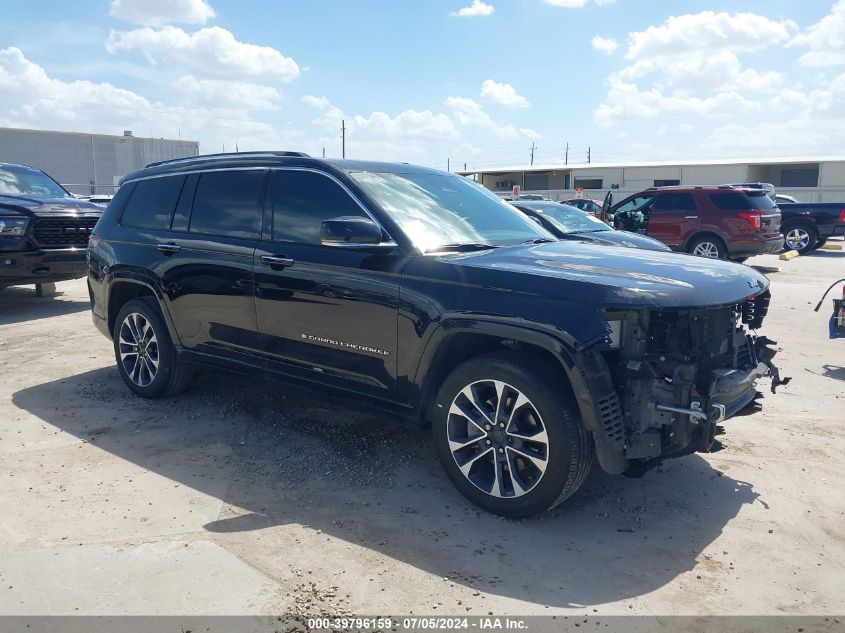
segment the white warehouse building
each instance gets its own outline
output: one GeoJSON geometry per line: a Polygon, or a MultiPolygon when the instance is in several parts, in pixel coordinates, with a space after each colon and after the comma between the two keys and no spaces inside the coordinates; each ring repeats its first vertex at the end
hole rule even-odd
{"type": "Polygon", "coordinates": [[[574,197],[579,189],[584,197],[601,198],[607,190],[618,189],[621,194],[634,193],[653,186],[688,185],[714,185],[753,182],[773,183],[777,191],[808,202],[845,202],[845,157],[822,158],[795,158],[744,160],[721,160],[686,162],[675,161],[593,164],[554,164],[471,169],[457,173],[473,178],[487,188],[502,195],[510,194],[515,186],[519,186],[522,192],[540,193],[554,201],[574,197]]]}
{"type": "Polygon", "coordinates": [[[13,128],[0,128],[0,162],[23,164],[43,170],[73,193],[85,195],[100,194],[113,194],[123,176],[152,162],[192,156],[199,154],[199,142],[182,140],[136,137],[129,131],[124,131],[123,135],[111,135],[13,128]]]}

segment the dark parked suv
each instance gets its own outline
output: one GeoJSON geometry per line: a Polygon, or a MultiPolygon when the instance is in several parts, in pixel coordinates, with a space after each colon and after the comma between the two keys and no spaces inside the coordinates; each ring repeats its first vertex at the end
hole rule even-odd
{"type": "Polygon", "coordinates": [[[83,277],[87,270],[85,251],[90,233],[103,211],[103,207],[75,198],[60,185],[42,171],[28,166],[0,163],[0,288],[22,284],[43,284],[83,277]]]}
{"type": "Polygon", "coordinates": [[[742,261],[753,255],[779,252],[783,247],[783,237],[780,233],[780,211],[764,190],[740,188],[724,185],[720,186],[695,186],[653,187],[631,196],[612,206],[606,205],[605,214],[612,217],[615,228],[647,234],[676,250],[706,257],[742,261]]]}
{"type": "Polygon", "coordinates": [[[185,389],[197,364],[296,381],[346,398],[364,401],[372,409],[432,424],[437,453],[454,485],[468,498],[491,511],[514,518],[546,510],[573,494],[584,481],[596,452],[601,468],[613,474],[654,462],[658,457],[710,450],[717,424],[752,402],[758,377],[769,375],[779,384],[769,340],[751,333],[762,325],[769,302],[768,278],[747,267],[667,253],[556,240],[539,225],[480,186],[460,176],[408,165],[317,159],[294,153],[269,152],[201,157],[156,164],[127,176],[89,241],[89,279],[94,323],[113,341],[117,367],[128,388],[142,397],[159,397],[185,389]]]}

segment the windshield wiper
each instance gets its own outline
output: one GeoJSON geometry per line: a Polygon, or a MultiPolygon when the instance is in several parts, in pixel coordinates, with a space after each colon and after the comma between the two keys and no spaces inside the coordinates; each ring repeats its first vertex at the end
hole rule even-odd
{"type": "Polygon", "coordinates": [[[531,244],[537,244],[553,242],[554,240],[547,238],[533,238],[535,239],[530,239],[519,243],[520,245],[531,244]]]}
{"type": "Polygon", "coordinates": [[[467,252],[485,250],[497,248],[497,246],[495,245],[484,243],[460,242],[456,243],[443,244],[426,250],[425,253],[440,252],[467,252]]]}

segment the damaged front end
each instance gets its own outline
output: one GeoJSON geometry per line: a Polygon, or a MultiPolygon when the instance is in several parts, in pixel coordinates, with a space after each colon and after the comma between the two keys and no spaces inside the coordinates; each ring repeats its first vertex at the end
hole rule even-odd
{"type": "Polygon", "coordinates": [[[718,423],[735,415],[757,397],[756,380],[770,376],[772,392],[790,379],[782,379],[772,359],[776,353],[775,342],[754,333],[762,324],[769,306],[770,294],[767,290],[733,305],[692,309],[618,310],[604,312],[611,329],[607,349],[601,353],[610,373],[618,399],[615,420],[605,420],[596,438],[599,461],[606,471],[620,473],[635,463],[711,449],[718,423]],[[609,424],[615,427],[610,438],[606,437],[609,424]]]}

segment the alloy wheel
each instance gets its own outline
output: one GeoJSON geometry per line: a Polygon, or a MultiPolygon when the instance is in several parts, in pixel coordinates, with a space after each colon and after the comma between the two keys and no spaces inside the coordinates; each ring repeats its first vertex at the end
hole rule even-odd
{"type": "Polygon", "coordinates": [[[719,249],[716,244],[708,241],[704,241],[696,245],[692,253],[697,256],[713,258],[719,258],[719,249]]]}
{"type": "Polygon", "coordinates": [[[787,232],[785,240],[788,247],[792,250],[801,250],[806,249],[810,241],[810,235],[804,228],[796,227],[791,229],[787,232]]]}
{"type": "Polygon", "coordinates": [[[519,497],[534,489],[547,470],[549,455],[549,441],[545,426],[537,409],[526,395],[513,386],[499,380],[481,380],[465,386],[455,397],[450,407],[447,425],[447,437],[451,453],[461,473],[477,488],[495,498],[519,497]]]}
{"type": "Polygon", "coordinates": [[[148,320],[141,313],[129,313],[122,323],[119,333],[119,349],[120,361],[126,374],[133,383],[141,387],[149,386],[155,379],[159,366],[159,351],[157,338],[154,329],[148,320]]]}

